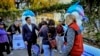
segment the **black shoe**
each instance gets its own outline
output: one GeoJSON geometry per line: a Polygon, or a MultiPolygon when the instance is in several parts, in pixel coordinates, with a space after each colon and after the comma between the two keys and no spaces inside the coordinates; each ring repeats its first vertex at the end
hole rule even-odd
{"type": "Polygon", "coordinates": [[[43,48],[42,50],[41,48],[41,54],[45,53],[44,52],[43,48]]]}

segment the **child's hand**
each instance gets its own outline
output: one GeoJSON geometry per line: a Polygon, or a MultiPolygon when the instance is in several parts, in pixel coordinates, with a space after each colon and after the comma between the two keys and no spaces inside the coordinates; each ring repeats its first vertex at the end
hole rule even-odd
{"type": "Polygon", "coordinates": [[[67,42],[64,42],[64,45],[67,45],[67,42]]]}

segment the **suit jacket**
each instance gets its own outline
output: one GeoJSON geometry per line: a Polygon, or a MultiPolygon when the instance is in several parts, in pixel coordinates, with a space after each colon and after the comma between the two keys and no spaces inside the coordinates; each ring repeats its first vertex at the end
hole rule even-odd
{"type": "Polygon", "coordinates": [[[38,29],[35,24],[31,24],[32,26],[32,31],[30,30],[27,24],[25,24],[22,28],[23,37],[24,41],[33,41],[35,44],[37,37],[35,30],[39,30],[38,29]]]}

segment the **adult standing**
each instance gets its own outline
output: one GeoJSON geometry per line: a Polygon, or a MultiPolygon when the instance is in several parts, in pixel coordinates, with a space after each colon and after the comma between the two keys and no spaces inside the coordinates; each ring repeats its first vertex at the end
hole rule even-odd
{"type": "MultiPolygon", "coordinates": [[[[12,43],[13,39],[13,35],[16,34],[21,33],[20,25],[19,21],[15,21],[14,24],[13,24],[8,28],[7,32],[9,32],[9,40],[11,47],[13,46],[12,43]]],[[[13,49],[13,48],[12,47],[12,49],[13,49]]]]}
{"type": "Polygon", "coordinates": [[[62,25],[60,23],[58,26],[57,24],[56,31],[57,35],[56,36],[57,48],[58,52],[61,53],[62,53],[62,48],[64,44],[64,30],[62,25]]]}
{"type": "Polygon", "coordinates": [[[46,23],[44,20],[43,25],[40,30],[39,36],[43,38],[42,43],[43,44],[44,56],[54,56],[52,49],[50,45],[49,38],[50,36],[50,39],[55,39],[56,33],[55,26],[55,22],[53,20],[49,20],[47,25],[47,21],[46,23]]]}
{"type": "Polygon", "coordinates": [[[67,41],[66,50],[66,54],[63,56],[69,56],[67,55],[74,56],[81,56],[83,52],[83,40],[82,36],[81,31],[76,22],[75,17],[74,15],[68,15],[66,18],[66,23],[68,26],[68,30],[66,32],[65,37],[67,41]]]}
{"type": "Polygon", "coordinates": [[[49,29],[48,33],[49,45],[51,56],[55,56],[54,49],[56,52],[55,48],[56,50],[56,45],[55,41],[52,42],[51,40],[55,40],[56,36],[56,32],[55,21],[51,19],[48,21],[48,31],[49,29]],[[49,42],[51,41],[52,43],[49,42]]]}
{"type": "Polygon", "coordinates": [[[31,56],[31,48],[33,44],[36,44],[37,40],[36,42],[37,38],[37,36],[35,30],[39,30],[38,29],[35,24],[32,24],[31,21],[30,17],[26,17],[25,19],[27,23],[25,25],[24,24],[22,28],[23,38],[25,42],[25,43],[27,46],[28,55],[31,56]]]}
{"type": "Polygon", "coordinates": [[[7,34],[8,34],[5,29],[4,27],[4,23],[2,22],[0,22],[0,56],[4,56],[3,53],[5,51],[8,53],[6,54],[10,54],[10,49],[8,39],[7,34]],[[6,47],[6,48],[5,49],[5,47],[6,47]]]}
{"type": "Polygon", "coordinates": [[[49,44],[48,37],[48,27],[46,22],[44,20],[43,25],[40,30],[39,34],[40,38],[43,38],[41,39],[42,41],[43,48],[44,52],[44,56],[50,56],[50,54],[49,44]]]}

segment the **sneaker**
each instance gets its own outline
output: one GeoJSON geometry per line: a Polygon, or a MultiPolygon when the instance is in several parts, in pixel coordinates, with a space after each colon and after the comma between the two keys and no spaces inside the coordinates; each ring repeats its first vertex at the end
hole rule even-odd
{"type": "Polygon", "coordinates": [[[57,52],[57,50],[55,49],[52,50],[55,52],[57,52]]]}
{"type": "Polygon", "coordinates": [[[13,52],[9,53],[11,54],[7,54],[11,56],[12,54],[13,56],[13,52]]]}

